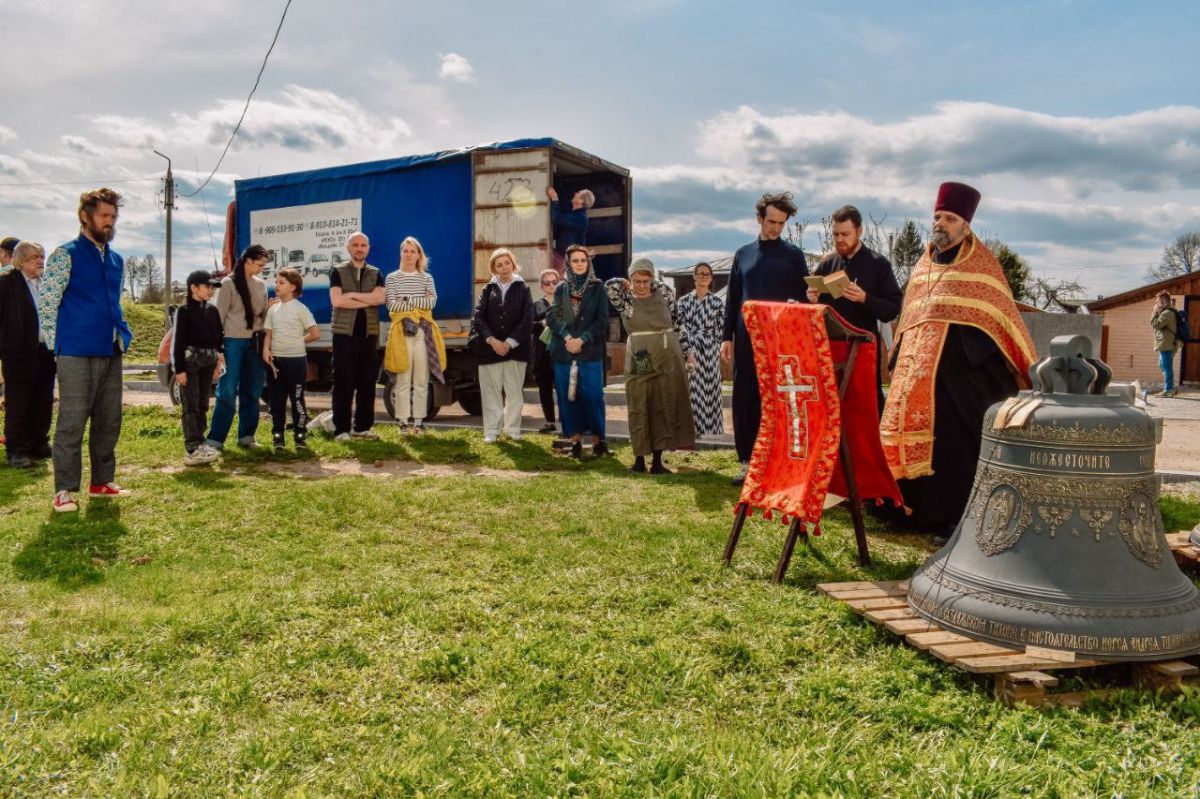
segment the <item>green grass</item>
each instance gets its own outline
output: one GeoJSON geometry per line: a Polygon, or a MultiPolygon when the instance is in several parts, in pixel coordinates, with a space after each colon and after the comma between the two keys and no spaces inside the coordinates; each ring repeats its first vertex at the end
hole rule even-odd
{"type": "Polygon", "coordinates": [[[872,531],[874,567],[857,568],[844,514],[835,513],[812,549],[798,552],[784,587],[768,581],[783,529],[758,519],[748,524],[732,570],[718,564],[736,494],[726,481],[735,464],[726,452],[672,457],[679,474],[663,479],[627,475],[628,448],[609,461],[576,463],[549,455],[546,437],[487,447],[475,431],[433,432],[421,438],[346,445],[320,439],[309,457],[229,454],[220,469],[177,470],[181,450],[177,419],[157,408],[129,410],[119,455],[119,478],[137,493],[119,504],[91,503],[76,518],[51,515],[49,473],[0,471],[0,796],[945,796],[1193,796],[1200,773],[1200,691],[1169,697],[1130,692],[1080,711],[1004,708],[991,700],[986,684],[923,655],[814,592],[817,581],[906,576],[926,554],[921,539],[872,531]],[[297,478],[287,475],[319,461],[402,459],[524,472],[515,479],[482,476],[297,478]]]}
{"type": "Polygon", "coordinates": [[[164,315],[163,306],[159,304],[139,304],[127,300],[122,302],[122,309],[134,335],[130,349],[126,354],[126,362],[131,363],[144,363],[149,364],[157,362],[158,347],[164,333],[164,315]]]}

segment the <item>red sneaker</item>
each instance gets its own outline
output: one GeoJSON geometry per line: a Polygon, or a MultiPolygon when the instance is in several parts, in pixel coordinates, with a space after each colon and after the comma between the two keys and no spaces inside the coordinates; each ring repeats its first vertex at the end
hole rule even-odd
{"type": "Polygon", "coordinates": [[[116,484],[111,482],[103,485],[89,485],[89,497],[106,497],[113,498],[130,495],[131,492],[127,489],[122,488],[116,484]]]}
{"type": "Polygon", "coordinates": [[[58,492],[55,496],[52,509],[56,512],[78,512],[78,506],[70,492],[64,490],[58,492]]]}

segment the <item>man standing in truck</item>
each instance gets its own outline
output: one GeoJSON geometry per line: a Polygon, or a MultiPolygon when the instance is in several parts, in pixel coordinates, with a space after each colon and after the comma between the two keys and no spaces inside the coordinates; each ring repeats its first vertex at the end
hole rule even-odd
{"type": "Polygon", "coordinates": [[[554,233],[554,244],[552,265],[559,274],[563,274],[565,266],[565,253],[568,247],[575,245],[586,246],[588,223],[588,210],[595,204],[595,194],[587,189],[581,189],[572,196],[570,211],[561,210],[559,196],[556,190],[551,187],[545,191],[550,202],[551,217],[554,233]]]}
{"type": "Polygon", "coordinates": [[[370,248],[368,237],[363,232],[355,232],[348,238],[346,247],[350,260],[331,270],[329,275],[332,316],[333,389],[332,402],[335,440],[348,442],[351,438],[374,439],[378,436],[371,429],[374,422],[375,388],[378,371],[379,306],[385,302],[385,290],[380,270],[366,263],[370,248]]]}

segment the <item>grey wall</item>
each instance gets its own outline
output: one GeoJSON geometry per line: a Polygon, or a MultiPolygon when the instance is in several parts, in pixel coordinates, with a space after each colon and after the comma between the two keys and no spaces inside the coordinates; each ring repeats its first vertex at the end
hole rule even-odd
{"type": "Polygon", "coordinates": [[[1099,315],[1054,313],[1021,313],[1022,317],[1028,328],[1036,348],[1039,359],[1048,356],[1050,342],[1054,337],[1064,335],[1085,335],[1093,342],[1093,357],[1099,357],[1101,352],[1102,334],[1102,319],[1099,315]]]}

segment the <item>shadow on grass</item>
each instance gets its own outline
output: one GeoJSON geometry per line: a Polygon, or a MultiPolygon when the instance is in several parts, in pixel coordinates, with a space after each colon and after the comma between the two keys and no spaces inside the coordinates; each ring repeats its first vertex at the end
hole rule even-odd
{"type": "Polygon", "coordinates": [[[0,507],[7,507],[14,503],[21,490],[49,475],[49,461],[35,461],[33,466],[28,468],[14,468],[0,465],[0,507]]]}
{"type": "Polygon", "coordinates": [[[104,578],[104,567],[117,556],[117,541],[128,532],[120,520],[120,508],[115,500],[87,500],[84,513],[57,514],[51,511],[51,517],[41,525],[35,538],[26,543],[13,560],[14,573],[22,580],[52,580],[65,589],[76,589],[101,582],[104,578]]]}

